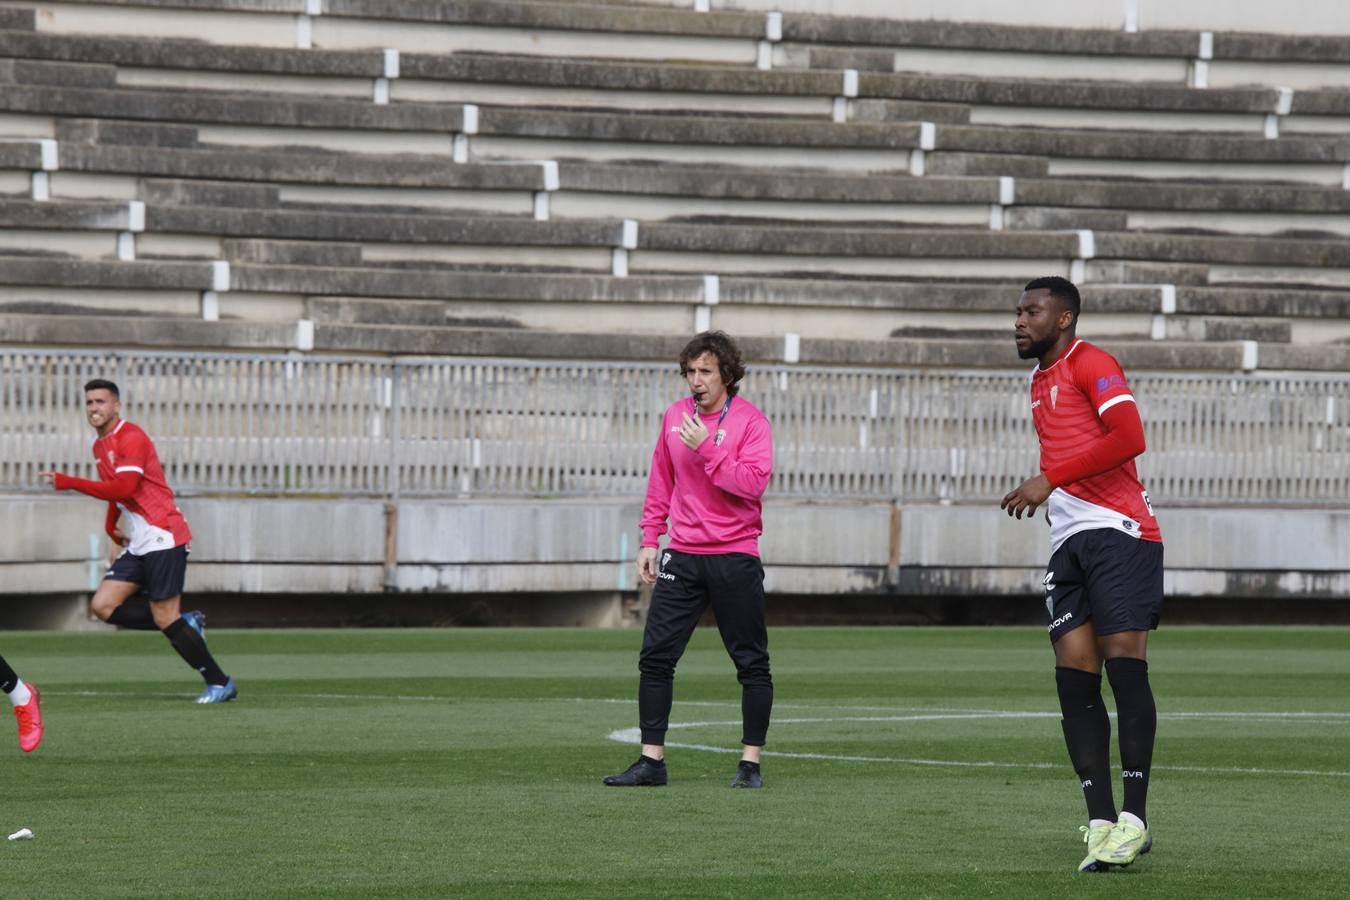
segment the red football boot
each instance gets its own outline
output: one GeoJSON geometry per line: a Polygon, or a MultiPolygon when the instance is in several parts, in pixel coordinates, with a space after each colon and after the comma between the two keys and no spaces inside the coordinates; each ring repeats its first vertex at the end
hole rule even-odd
{"type": "Polygon", "coordinates": [[[23,752],[31,752],[37,748],[42,741],[44,730],[40,708],[39,689],[34,685],[28,684],[32,696],[28,702],[13,709],[18,723],[19,744],[23,752]]]}

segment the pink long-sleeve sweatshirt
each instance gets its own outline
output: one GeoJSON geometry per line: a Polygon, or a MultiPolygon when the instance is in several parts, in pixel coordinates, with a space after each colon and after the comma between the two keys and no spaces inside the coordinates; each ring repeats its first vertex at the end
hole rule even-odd
{"type": "Polygon", "coordinates": [[[762,530],[761,498],[769,482],[773,460],[772,435],[768,420],[759,409],[740,397],[734,397],[719,427],[722,410],[700,415],[710,435],[696,450],[691,450],[681,442],[678,431],[683,415],[693,413],[696,407],[688,396],[670,406],[663,415],[661,435],[656,443],[641,521],[642,547],[656,547],[669,519],[670,549],[693,554],[743,553],[758,556],[758,540],[762,530]]]}

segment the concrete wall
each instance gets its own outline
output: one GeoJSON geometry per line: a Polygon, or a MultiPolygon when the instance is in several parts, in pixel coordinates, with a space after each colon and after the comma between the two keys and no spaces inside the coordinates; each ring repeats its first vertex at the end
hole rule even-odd
{"type": "MultiPolygon", "coordinates": [[[[197,498],[182,501],[195,533],[188,591],[235,594],[370,594],[373,604],[384,591],[471,594],[518,592],[569,595],[633,592],[639,506],[635,500],[406,500],[398,511],[396,537],[386,544],[386,507],[380,500],[197,498]]],[[[887,503],[768,502],[763,547],[768,591],[786,595],[860,594],[1029,596],[1038,594],[1048,552],[1044,520],[1013,521],[992,506],[918,505],[899,508],[887,503]]],[[[1254,509],[1159,509],[1167,548],[1168,591],[1177,596],[1350,597],[1350,510],[1254,509]]],[[[0,596],[69,596],[91,592],[101,577],[107,550],[100,504],[75,497],[24,494],[3,498],[8,513],[0,524],[0,596]]]]}

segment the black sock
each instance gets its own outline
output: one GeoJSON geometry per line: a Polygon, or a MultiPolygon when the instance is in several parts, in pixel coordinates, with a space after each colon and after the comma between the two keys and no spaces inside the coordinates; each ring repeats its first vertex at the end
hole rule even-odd
{"type": "Polygon", "coordinates": [[[111,624],[130,629],[139,630],[159,630],[153,618],[149,601],[145,599],[129,599],[113,610],[107,621],[111,624]]]}
{"type": "Polygon", "coordinates": [[[1123,809],[1146,822],[1146,800],[1157,722],[1155,702],[1148,679],[1147,662],[1142,659],[1122,657],[1106,661],[1106,671],[1115,697],[1118,722],[1118,738],[1123,777],[1124,797],[1123,809]]]}
{"type": "Polygon", "coordinates": [[[162,631],[178,653],[188,664],[202,675],[208,685],[225,685],[229,678],[219,667],[211,655],[203,638],[180,617],[162,631]]]}
{"type": "Polygon", "coordinates": [[[1062,726],[1066,744],[1072,764],[1080,780],[1087,806],[1089,818],[1114,822],[1117,818],[1110,774],[1110,722],[1100,690],[1101,678],[1099,674],[1063,667],[1056,667],[1056,682],[1063,717],[1062,726]]]}
{"type": "Polygon", "coordinates": [[[643,754],[640,757],[651,765],[660,766],[666,765],[664,759],[656,759],[643,754]]]}
{"type": "Polygon", "coordinates": [[[1,656],[0,658],[0,689],[7,693],[12,693],[18,685],[19,677],[17,674],[1,656]]]}
{"type": "Polygon", "coordinates": [[[755,772],[760,772],[760,763],[742,759],[739,764],[740,766],[749,768],[755,772]]]}

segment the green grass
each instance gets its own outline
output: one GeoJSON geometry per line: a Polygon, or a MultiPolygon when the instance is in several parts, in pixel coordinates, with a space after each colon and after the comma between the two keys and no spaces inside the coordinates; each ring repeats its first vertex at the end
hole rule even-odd
{"type": "MultiPolygon", "coordinates": [[[[604,789],[599,777],[627,766],[636,750],[606,737],[635,723],[637,633],[559,630],[213,631],[211,646],[242,688],[240,701],[216,708],[191,705],[199,684],[160,637],[144,634],[0,634],[0,652],[43,691],[48,738],[31,757],[6,744],[2,831],[32,827],[36,840],[5,843],[4,896],[347,897],[999,897],[1328,897],[1345,895],[1346,857],[1341,833],[1350,785],[1350,632],[1337,628],[1164,628],[1152,641],[1152,677],[1162,714],[1149,809],[1157,848],[1128,870],[1077,877],[1082,800],[1059,736],[1050,649],[1037,628],[1010,629],[775,629],[771,636],[777,703],[769,751],[889,760],[872,762],[765,756],[765,791],[731,792],[735,755],[671,747],[669,787],[641,790],[604,789]],[[950,710],[1035,713],[1024,717],[930,718],[950,710]],[[1002,763],[1006,766],[917,765],[904,759],[1002,763]],[[1275,718],[1250,714],[1297,711],[1331,715],[1275,718]]],[[[675,723],[670,742],[736,747],[739,688],[714,630],[700,630],[677,674],[675,723]]]]}

